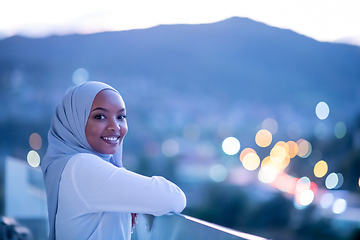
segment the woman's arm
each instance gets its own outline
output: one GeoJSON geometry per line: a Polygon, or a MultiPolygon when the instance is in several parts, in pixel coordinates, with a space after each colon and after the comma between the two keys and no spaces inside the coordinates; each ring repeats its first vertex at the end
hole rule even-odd
{"type": "Polygon", "coordinates": [[[145,213],[152,214],[156,216],[162,215],[171,212],[180,212],[186,207],[186,198],[181,189],[171,182],[162,177],[155,176],[151,178],[134,173],[123,168],[118,168],[96,156],[91,154],[81,154],[73,163],[69,162],[72,166],[71,173],[71,177],[76,190],[82,200],[90,211],[97,212],[126,212],[145,213]]]}

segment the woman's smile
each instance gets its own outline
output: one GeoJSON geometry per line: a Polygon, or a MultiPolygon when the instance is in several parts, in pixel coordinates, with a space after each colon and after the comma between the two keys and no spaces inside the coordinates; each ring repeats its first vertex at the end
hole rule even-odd
{"type": "Polygon", "coordinates": [[[104,139],[103,140],[109,144],[118,144],[119,142],[120,136],[104,136],[100,138],[104,139]]]}

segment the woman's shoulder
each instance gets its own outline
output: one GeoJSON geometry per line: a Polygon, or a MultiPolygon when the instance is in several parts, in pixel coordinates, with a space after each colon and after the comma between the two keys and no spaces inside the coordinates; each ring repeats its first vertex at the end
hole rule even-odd
{"type": "Polygon", "coordinates": [[[107,162],[98,156],[94,154],[88,153],[80,153],[76,154],[70,158],[68,163],[67,165],[74,167],[86,164],[87,168],[92,167],[96,167],[103,164],[107,164],[107,162]]]}
{"type": "Polygon", "coordinates": [[[97,155],[90,153],[78,153],[74,155],[69,159],[71,160],[86,159],[103,160],[98,156],[97,155]]]}

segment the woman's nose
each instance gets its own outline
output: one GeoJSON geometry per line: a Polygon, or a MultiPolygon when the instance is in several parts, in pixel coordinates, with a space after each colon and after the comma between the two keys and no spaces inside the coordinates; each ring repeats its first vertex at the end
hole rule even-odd
{"type": "Polygon", "coordinates": [[[112,131],[118,130],[120,129],[120,125],[117,120],[118,119],[113,119],[109,121],[108,126],[108,130],[114,130],[112,131]]]}

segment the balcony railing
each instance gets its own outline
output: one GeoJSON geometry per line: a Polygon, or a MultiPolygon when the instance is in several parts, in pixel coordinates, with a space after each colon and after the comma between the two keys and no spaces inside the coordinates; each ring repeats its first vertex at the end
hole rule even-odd
{"type": "Polygon", "coordinates": [[[138,224],[135,229],[131,240],[207,240],[237,240],[241,239],[252,240],[266,240],[265,238],[241,232],[221,226],[211,223],[192,217],[180,214],[171,214],[158,217],[154,217],[150,215],[139,215],[138,220],[138,224]]]}

